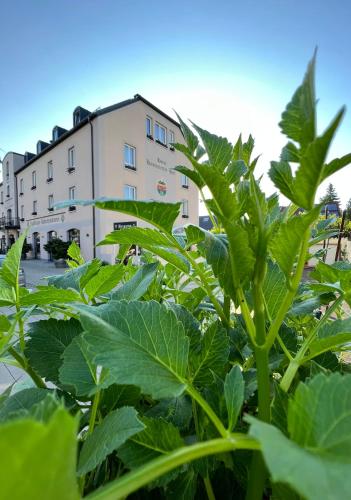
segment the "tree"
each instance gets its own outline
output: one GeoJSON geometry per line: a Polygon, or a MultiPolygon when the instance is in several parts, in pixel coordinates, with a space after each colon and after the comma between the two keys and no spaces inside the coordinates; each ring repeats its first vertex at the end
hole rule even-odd
{"type": "Polygon", "coordinates": [[[320,202],[324,204],[324,205],[331,204],[336,204],[339,215],[341,213],[340,206],[340,199],[337,193],[335,188],[332,183],[330,183],[327,188],[326,193],[322,198],[321,196],[320,202]]]}
{"type": "Polygon", "coordinates": [[[346,219],[350,221],[351,221],[351,198],[350,198],[347,203],[346,208],[346,219]]]}

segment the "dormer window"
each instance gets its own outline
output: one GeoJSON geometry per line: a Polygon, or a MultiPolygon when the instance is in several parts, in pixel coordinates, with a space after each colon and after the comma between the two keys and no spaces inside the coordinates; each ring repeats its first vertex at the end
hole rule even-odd
{"type": "Polygon", "coordinates": [[[53,131],[53,141],[54,141],[58,140],[59,136],[59,132],[57,128],[54,128],[53,131]]]}

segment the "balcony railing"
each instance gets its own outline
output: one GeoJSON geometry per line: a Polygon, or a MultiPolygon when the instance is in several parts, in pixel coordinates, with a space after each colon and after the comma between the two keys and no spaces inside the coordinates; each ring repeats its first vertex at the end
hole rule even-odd
{"type": "Polygon", "coordinates": [[[1,218],[0,219],[0,229],[19,229],[20,227],[20,220],[18,217],[14,218],[11,218],[3,217],[1,218]]]}

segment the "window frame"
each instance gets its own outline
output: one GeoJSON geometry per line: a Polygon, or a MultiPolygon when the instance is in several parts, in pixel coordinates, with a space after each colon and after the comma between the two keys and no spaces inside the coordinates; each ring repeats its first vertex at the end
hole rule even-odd
{"type": "Polygon", "coordinates": [[[53,181],[53,161],[51,160],[47,162],[47,182],[49,182],[53,181]]]}
{"type": "Polygon", "coordinates": [[[171,151],[174,151],[175,149],[173,145],[175,142],[175,134],[173,130],[169,130],[168,143],[169,147],[171,151]]]}
{"type": "Polygon", "coordinates": [[[137,198],[137,187],[129,184],[124,184],[123,190],[123,194],[124,200],[128,200],[135,201],[137,198]],[[126,197],[126,189],[128,189],[129,193],[132,192],[134,196],[132,198],[128,197],[126,197]]]}
{"type": "Polygon", "coordinates": [[[9,183],[6,187],[6,197],[9,198],[10,196],[10,187],[9,183]]]}
{"type": "Polygon", "coordinates": [[[187,199],[183,199],[182,202],[182,218],[189,218],[189,201],[187,199]]]}
{"type": "Polygon", "coordinates": [[[6,161],[6,178],[8,181],[9,177],[9,161],[6,161]]]}
{"type": "Polygon", "coordinates": [[[53,194],[49,194],[48,197],[48,209],[49,211],[53,211],[54,201],[54,196],[53,194]]]}
{"type": "Polygon", "coordinates": [[[20,191],[19,195],[22,196],[24,192],[24,181],[23,177],[21,178],[20,179],[20,191]]]}
{"type": "Polygon", "coordinates": [[[167,147],[167,143],[168,133],[167,128],[161,124],[159,122],[155,121],[155,125],[154,132],[155,141],[159,144],[165,147],[167,147]],[[161,139],[160,141],[157,131],[157,127],[164,130],[164,143],[161,139]]]}
{"type": "Polygon", "coordinates": [[[71,172],[75,170],[76,168],[76,161],[75,146],[70,146],[72,147],[68,148],[68,172],[71,172]]]}
{"type": "Polygon", "coordinates": [[[76,186],[74,185],[75,186],[70,186],[69,189],[69,201],[74,201],[76,200],[75,195],[76,186]],[[73,191],[73,198],[71,195],[73,191]]]}
{"type": "Polygon", "coordinates": [[[124,167],[130,170],[132,170],[136,171],[136,147],[131,145],[127,143],[124,143],[123,154],[124,167]],[[126,148],[128,148],[127,150],[129,150],[133,151],[133,156],[134,164],[129,162],[126,158],[126,148]]]}
{"type": "Polygon", "coordinates": [[[181,184],[182,188],[189,189],[189,179],[185,174],[181,174],[181,184]]]}
{"type": "Polygon", "coordinates": [[[37,189],[36,188],[37,177],[36,174],[36,170],[33,170],[32,173],[32,185],[31,190],[37,189]]]}
{"type": "Polygon", "coordinates": [[[153,139],[153,119],[149,116],[147,114],[146,119],[146,134],[147,138],[154,140],[153,139]],[[149,121],[150,125],[149,131],[148,132],[148,128],[147,124],[149,121]]]}
{"type": "Polygon", "coordinates": [[[38,205],[37,200],[33,200],[32,206],[33,210],[32,211],[32,215],[36,215],[38,212],[38,205]]]}

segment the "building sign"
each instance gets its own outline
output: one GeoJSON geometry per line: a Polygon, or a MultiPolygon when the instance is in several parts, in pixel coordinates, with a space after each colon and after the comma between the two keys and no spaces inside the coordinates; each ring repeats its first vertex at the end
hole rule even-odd
{"type": "Polygon", "coordinates": [[[167,186],[165,182],[160,180],[157,184],[157,189],[158,193],[162,196],[165,196],[167,192],[167,186]]]}
{"type": "Polygon", "coordinates": [[[35,226],[37,225],[52,224],[61,223],[65,221],[65,215],[62,213],[51,217],[46,217],[34,219],[27,221],[27,227],[35,226]]]}
{"type": "Polygon", "coordinates": [[[135,221],[132,221],[128,222],[115,222],[113,225],[114,230],[127,229],[125,228],[133,227],[137,226],[137,222],[135,221]]]}
{"type": "Polygon", "coordinates": [[[167,172],[174,175],[176,173],[175,172],[173,168],[168,168],[167,165],[166,161],[163,160],[158,157],[157,158],[157,164],[156,162],[149,159],[146,159],[146,161],[147,165],[148,165],[162,171],[167,172]]]}

